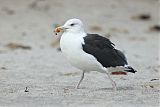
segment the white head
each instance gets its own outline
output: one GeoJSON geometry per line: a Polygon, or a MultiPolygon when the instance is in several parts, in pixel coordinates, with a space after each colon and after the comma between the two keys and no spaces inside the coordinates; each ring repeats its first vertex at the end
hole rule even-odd
{"type": "MultiPolygon", "coordinates": [[[[73,18],[75,19],[70,19],[67,21],[66,21],[64,25],[57,28],[63,30],[63,32],[68,32],[73,33],[84,32],[84,27],[82,21],[79,19],[77,19],[73,18]]],[[[57,31],[57,33],[58,33],[58,32],[57,31]]]]}

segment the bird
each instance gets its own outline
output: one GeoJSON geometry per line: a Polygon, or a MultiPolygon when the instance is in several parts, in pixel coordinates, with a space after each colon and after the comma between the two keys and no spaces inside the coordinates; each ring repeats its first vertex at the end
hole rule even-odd
{"type": "Polygon", "coordinates": [[[84,75],[86,72],[95,71],[105,74],[109,79],[110,80],[113,87],[113,90],[117,90],[117,87],[115,82],[110,76],[110,72],[117,71],[121,71],[133,73],[137,72],[135,69],[128,65],[127,59],[126,58],[124,54],[119,50],[115,48],[115,44],[113,43],[107,38],[95,33],[96,34],[91,34],[86,32],[83,22],[79,19],[76,18],[70,19],[65,22],[64,25],[58,27],[54,29],[54,31],[56,35],[60,33],[61,32],[62,34],[60,40],[60,47],[62,52],[71,65],[83,71],[80,79],[76,87],[78,90],[81,83],[84,78],[84,75]]]}

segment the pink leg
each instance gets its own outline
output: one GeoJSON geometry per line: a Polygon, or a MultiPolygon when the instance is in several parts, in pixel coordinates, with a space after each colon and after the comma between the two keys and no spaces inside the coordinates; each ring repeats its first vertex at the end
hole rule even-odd
{"type": "Polygon", "coordinates": [[[107,73],[107,75],[110,80],[113,87],[113,90],[116,91],[117,89],[115,81],[112,80],[110,76],[111,75],[107,73]]]}

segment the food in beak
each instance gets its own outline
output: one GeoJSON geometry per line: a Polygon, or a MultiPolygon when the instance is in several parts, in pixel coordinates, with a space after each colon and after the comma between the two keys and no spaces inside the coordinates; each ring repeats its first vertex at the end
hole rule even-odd
{"type": "Polygon", "coordinates": [[[62,28],[60,27],[57,27],[57,29],[56,27],[54,31],[56,35],[62,31],[62,28]]]}

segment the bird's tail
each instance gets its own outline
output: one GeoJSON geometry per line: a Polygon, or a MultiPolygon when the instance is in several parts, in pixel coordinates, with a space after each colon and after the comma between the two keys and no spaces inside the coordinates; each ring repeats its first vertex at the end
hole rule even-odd
{"type": "Polygon", "coordinates": [[[125,71],[133,73],[138,72],[130,66],[125,66],[126,69],[123,71],[125,71]]]}

